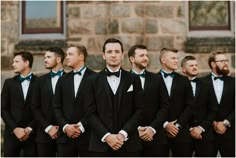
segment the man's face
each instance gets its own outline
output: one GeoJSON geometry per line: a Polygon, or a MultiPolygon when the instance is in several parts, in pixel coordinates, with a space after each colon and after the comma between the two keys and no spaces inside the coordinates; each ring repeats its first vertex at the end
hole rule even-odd
{"type": "Polygon", "coordinates": [[[66,58],[65,58],[67,66],[74,68],[77,66],[75,65],[78,65],[80,61],[80,59],[82,55],[78,53],[78,49],[75,47],[71,47],[67,50],[66,54],[66,58]]]}
{"type": "Polygon", "coordinates": [[[183,72],[188,76],[193,77],[197,76],[199,72],[197,60],[190,60],[186,61],[186,62],[183,68],[182,69],[183,72]]]}
{"type": "Polygon", "coordinates": [[[177,53],[169,51],[167,52],[163,55],[163,56],[161,60],[162,60],[162,65],[163,63],[165,67],[169,70],[173,71],[178,69],[178,60],[177,53]]]}
{"type": "Polygon", "coordinates": [[[220,75],[228,75],[229,72],[228,61],[227,57],[223,54],[218,54],[220,55],[216,55],[215,60],[215,65],[213,65],[213,70],[215,67],[216,72],[220,75]]]}
{"type": "Polygon", "coordinates": [[[54,52],[47,51],[45,54],[44,58],[45,68],[50,69],[54,68],[55,66],[56,68],[57,62],[57,58],[58,58],[54,52]]]}
{"type": "Polygon", "coordinates": [[[105,52],[103,54],[103,58],[106,62],[107,65],[111,67],[116,67],[121,65],[121,61],[122,61],[124,57],[123,53],[121,49],[121,45],[118,43],[107,43],[105,47],[105,52]]]}
{"type": "Polygon", "coordinates": [[[148,53],[146,49],[136,49],[135,52],[134,56],[132,56],[130,57],[130,61],[138,68],[141,70],[146,68],[148,66],[149,60],[148,53]]]}
{"type": "Polygon", "coordinates": [[[12,66],[15,73],[19,73],[23,72],[28,65],[29,65],[29,61],[24,61],[22,57],[23,56],[18,55],[14,57],[12,66]]]}

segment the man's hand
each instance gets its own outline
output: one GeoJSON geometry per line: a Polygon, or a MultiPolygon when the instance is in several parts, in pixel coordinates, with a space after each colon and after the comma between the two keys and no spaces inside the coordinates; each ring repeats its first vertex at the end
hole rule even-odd
{"type": "Polygon", "coordinates": [[[141,125],[138,129],[140,139],[141,138],[141,134],[142,136],[145,131],[146,127],[141,127],[141,125]]]}
{"type": "Polygon", "coordinates": [[[60,126],[52,126],[48,132],[48,133],[52,139],[56,139],[57,138],[57,134],[59,127],[60,126]]]}
{"type": "Polygon", "coordinates": [[[123,134],[119,133],[118,132],[117,137],[118,139],[123,142],[125,141],[125,136],[123,134]]]}
{"type": "Polygon", "coordinates": [[[170,122],[166,125],[165,129],[167,132],[167,136],[172,138],[176,137],[177,133],[178,135],[179,130],[174,124],[177,120],[170,122]]]}
{"type": "Polygon", "coordinates": [[[67,126],[66,125],[65,132],[69,138],[76,138],[80,135],[81,131],[79,129],[77,124],[71,124],[67,126]]]}
{"type": "Polygon", "coordinates": [[[224,134],[225,133],[227,129],[224,125],[223,121],[219,121],[219,122],[214,121],[213,123],[213,127],[216,133],[220,134],[224,134]]]}
{"type": "Polygon", "coordinates": [[[141,139],[143,139],[145,141],[152,141],[153,139],[154,134],[153,130],[149,127],[145,127],[145,128],[142,133],[143,134],[139,135],[141,139]]]}
{"type": "Polygon", "coordinates": [[[13,131],[17,138],[21,141],[23,141],[27,139],[28,138],[27,135],[28,137],[27,133],[26,133],[24,128],[23,128],[18,127],[13,130],[13,131]]]}
{"type": "Polygon", "coordinates": [[[117,134],[109,134],[105,139],[105,141],[113,150],[117,150],[121,148],[124,143],[124,142],[120,140],[120,136],[117,136],[120,134],[115,135],[117,134]]]}
{"type": "Polygon", "coordinates": [[[202,134],[202,129],[198,127],[193,127],[189,129],[190,133],[191,136],[195,139],[202,139],[201,132],[202,134]]]}

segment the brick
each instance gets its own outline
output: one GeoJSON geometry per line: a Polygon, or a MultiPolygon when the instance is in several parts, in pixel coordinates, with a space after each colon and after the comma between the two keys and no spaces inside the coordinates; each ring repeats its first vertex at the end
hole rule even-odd
{"type": "Polygon", "coordinates": [[[118,4],[111,4],[110,9],[110,16],[113,17],[129,17],[130,15],[130,7],[128,5],[118,4]]]}
{"type": "Polygon", "coordinates": [[[142,33],[143,31],[143,19],[124,19],[126,20],[122,20],[122,32],[127,33],[142,33]]]}
{"type": "Polygon", "coordinates": [[[173,8],[172,6],[159,6],[151,5],[147,5],[145,9],[145,15],[148,16],[152,17],[167,18],[172,18],[174,17],[173,8]]]}
{"type": "Polygon", "coordinates": [[[168,37],[165,36],[161,37],[147,37],[146,40],[146,44],[149,50],[159,50],[163,48],[163,47],[172,48],[173,48],[173,37],[168,37]]]}
{"type": "Polygon", "coordinates": [[[96,20],[95,29],[96,34],[106,34],[107,33],[106,24],[106,20],[96,20]]]}
{"type": "Polygon", "coordinates": [[[147,19],[146,22],[146,32],[149,33],[157,33],[158,31],[158,29],[157,20],[153,20],[147,19]]]}

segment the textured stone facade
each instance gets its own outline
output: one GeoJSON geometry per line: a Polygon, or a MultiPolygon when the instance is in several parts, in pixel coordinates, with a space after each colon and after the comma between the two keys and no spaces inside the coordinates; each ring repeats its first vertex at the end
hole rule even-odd
{"type": "MultiPolygon", "coordinates": [[[[87,66],[99,72],[104,66],[104,62],[102,58],[102,45],[106,39],[112,37],[120,39],[124,43],[125,53],[133,44],[143,44],[147,45],[150,55],[150,64],[148,69],[154,72],[158,71],[160,67],[159,58],[159,52],[161,48],[166,47],[176,48],[180,50],[179,57],[180,61],[186,55],[192,54],[196,56],[199,62],[200,71],[204,73],[209,71],[207,63],[208,52],[218,49],[225,50],[230,60],[230,67],[234,73],[235,67],[235,47],[234,45],[235,37],[219,39],[207,40],[211,45],[204,44],[204,40],[194,39],[187,38],[188,28],[186,1],[151,1],[147,2],[143,1],[132,2],[126,1],[81,2],[77,1],[68,1],[65,3],[66,11],[66,36],[65,40],[19,40],[19,15],[20,6],[18,1],[1,1],[1,25],[2,29],[1,40],[1,56],[2,84],[6,77],[15,75],[10,70],[13,51],[26,50],[34,52],[35,62],[33,66],[33,71],[37,74],[41,74],[48,71],[44,69],[43,62],[43,50],[49,46],[53,45],[62,47],[65,51],[68,45],[79,43],[84,45],[88,48],[89,55],[87,62],[87,66]]],[[[126,55],[122,65],[126,69],[130,69],[130,64],[126,55]]],[[[207,38],[211,39],[212,37],[207,38]]]]}

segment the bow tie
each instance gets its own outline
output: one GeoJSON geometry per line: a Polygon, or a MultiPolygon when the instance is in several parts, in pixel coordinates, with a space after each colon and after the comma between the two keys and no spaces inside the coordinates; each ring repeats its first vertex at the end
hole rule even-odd
{"type": "Polygon", "coordinates": [[[32,74],[26,77],[19,76],[19,80],[22,82],[25,80],[30,81],[32,76],[32,74]]]}
{"type": "Polygon", "coordinates": [[[223,81],[224,80],[223,76],[219,77],[214,77],[214,80],[217,80],[218,79],[223,81]]]}
{"type": "Polygon", "coordinates": [[[197,82],[197,78],[194,79],[189,81],[194,82],[196,83],[197,82]]]}
{"type": "Polygon", "coordinates": [[[173,78],[174,78],[175,75],[174,72],[169,73],[163,72],[165,71],[162,71],[164,75],[165,78],[169,76],[173,78]]]}
{"type": "Polygon", "coordinates": [[[106,67],[105,72],[105,74],[108,76],[114,75],[118,77],[120,76],[120,70],[116,72],[110,72],[106,67]]]}
{"type": "Polygon", "coordinates": [[[59,76],[59,78],[62,74],[62,70],[58,71],[56,73],[52,71],[50,73],[50,77],[52,78],[56,76],[59,76]]]}
{"type": "Polygon", "coordinates": [[[73,73],[75,76],[77,74],[81,76],[82,75],[82,71],[86,68],[86,66],[82,66],[84,67],[82,68],[78,71],[73,73]]]}
{"type": "Polygon", "coordinates": [[[138,74],[136,73],[132,70],[131,69],[131,73],[138,75],[140,77],[146,78],[145,77],[145,71],[142,72],[144,73],[138,74]]]}

